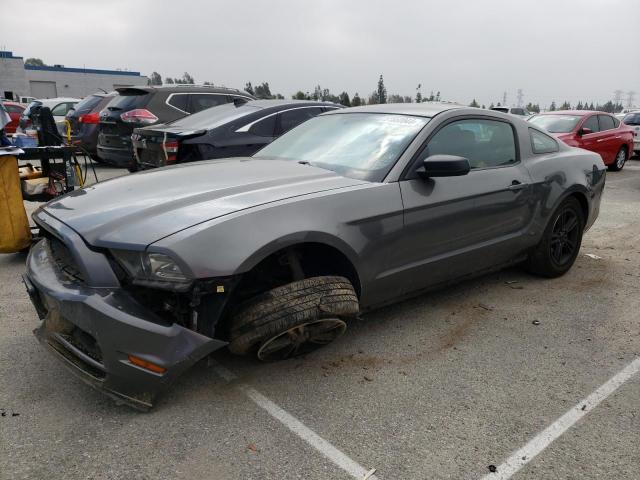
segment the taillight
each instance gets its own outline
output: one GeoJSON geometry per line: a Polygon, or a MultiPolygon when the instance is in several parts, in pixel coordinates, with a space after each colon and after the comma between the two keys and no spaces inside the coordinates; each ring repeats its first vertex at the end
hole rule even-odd
{"type": "Polygon", "coordinates": [[[177,160],[177,156],[179,145],[178,140],[167,140],[165,139],[162,144],[163,149],[165,154],[165,158],[167,162],[173,162],[177,160]]]}
{"type": "Polygon", "coordinates": [[[149,111],[145,109],[134,109],[121,114],[120,118],[123,122],[130,123],[150,124],[154,123],[158,121],[158,117],[149,111]]]}
{"type": "Polygon", "coordinates": [[[99,122],[99,116],[98,112],[93,112],[95,113],[83,114],[85,115],[80,115],[78,119],[79,123],[88,124],[98,124],[99,122]]]}

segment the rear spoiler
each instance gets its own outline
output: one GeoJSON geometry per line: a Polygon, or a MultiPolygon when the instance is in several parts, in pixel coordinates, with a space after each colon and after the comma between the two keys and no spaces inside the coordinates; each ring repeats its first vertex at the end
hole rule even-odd
{"type": "Polygon", "coordinates": [[[129,96],[138,95],[144,95],[150,93],[150,90],[144,88],[138,87],[122,87],[114,89],[121,95],[131,95],[129,96]]]}

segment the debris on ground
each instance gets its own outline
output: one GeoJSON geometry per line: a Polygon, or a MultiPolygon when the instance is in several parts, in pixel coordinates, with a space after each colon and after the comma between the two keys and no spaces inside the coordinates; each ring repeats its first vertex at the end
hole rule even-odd
{"type": "Polygon", "coordinates": [[[480,303],[475,307],[480,308],[489,311],[493,311],[495,307],[493,306],[482,303],[480,303]]]}
{"type": "Polygon", "coordinates": [[[367,472],[364,476],[362,480],[367,480],[369,479],[375,474],[376,470],[377,469],[373,468],[367,472]]]}
{"type": "Polygon", "coordinates": [[[582,406],[581,409],[583,411],[587,410],[586,409],[586,404],[582,406]]]}
{"type": "Polygon", "coordinates": [[[540,325],[541,322],[538,320],[534,320],[533,319],[532,324],[538,326],[536,325],[540,325]]]}
{"type": "Polygon", "coordinates": [[[497,472],[497,468],[494,464],[488,466],[489,471],[493,473],[497,472]]]}
{"type": "Polygon", "coordinates": [[[363,378],[365,379],[365,380],[370,382],[374,380],[373,379],[371,376],[366,375],[365,374],[363,378]]]}
{"type": "Polygon", "coordinates": [[[585,256],[596,260],[604,258],[602,257],[594,254],[588,253],[584,255],[585,256]]]}
{"type": "Polygon", "coordinates": [[[255,453],[257,453],[259,451],[256,445],[252,443],[247,446],[247,449],[255,453]]]}

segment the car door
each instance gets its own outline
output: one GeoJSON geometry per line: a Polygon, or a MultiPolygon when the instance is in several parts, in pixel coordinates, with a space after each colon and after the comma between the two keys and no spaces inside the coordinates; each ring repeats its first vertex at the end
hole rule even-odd
{"type": "Polygon", "coordinates": [[[430,178],[426,179],[410,174],[400,185],[404,207],[404,231],[402,245],[398,250],[396,262],[407,290],[415,290],[435,285],[505,263],[522,252],[525,244],[524,232],[532,217],[530,176],[519,157],[518,139],[511,123],[505,120],[485,117],[470,117],[451,121],[439,128],[429,139],[416,160],[418,166],[426,158],[438,154],[461,156],[469,160],[472,171],[463,176],[430,178]]]}
{"type": "Polygon", "coordinates": [[[614,118],[608,115],[604,115],[598,114],[598,120],[601,136],[598,141],[600,144],[600,148],[604,153],[603,158],[606,164],[613,163],[622,142],[618,131],[615,127],[614,118]]]}
{"type": "Polygon", "coordinates": [[[578,129],[579,135],[583,128],[591,129],[591,133],[583,133],[579,138],[579,146],[583,148],[600,154],[604,162],[607,163],[607,155],[601,140],[607,134],[603,135],[600,131],[599,122],[596,114],[593,114],[584,119],[578,129]]]}

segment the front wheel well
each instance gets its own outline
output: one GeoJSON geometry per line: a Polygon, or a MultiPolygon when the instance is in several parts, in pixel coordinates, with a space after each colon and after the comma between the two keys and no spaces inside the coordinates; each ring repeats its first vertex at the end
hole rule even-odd
{"type": "Polygon", "coordinates": [[[301,279],[322,276],[342,276],[350,281],[359,298],[362,290],[357,270],[347,256],[336,248],[323,243],[309,242],[289,246],[272,253],[258,263],[250,270],[242,274],[239,283],[234,289],[220,317],[218,330],[223,338],[228,335],[233,314],[239,305],[256,296],[273,289],[301,279]]]}

